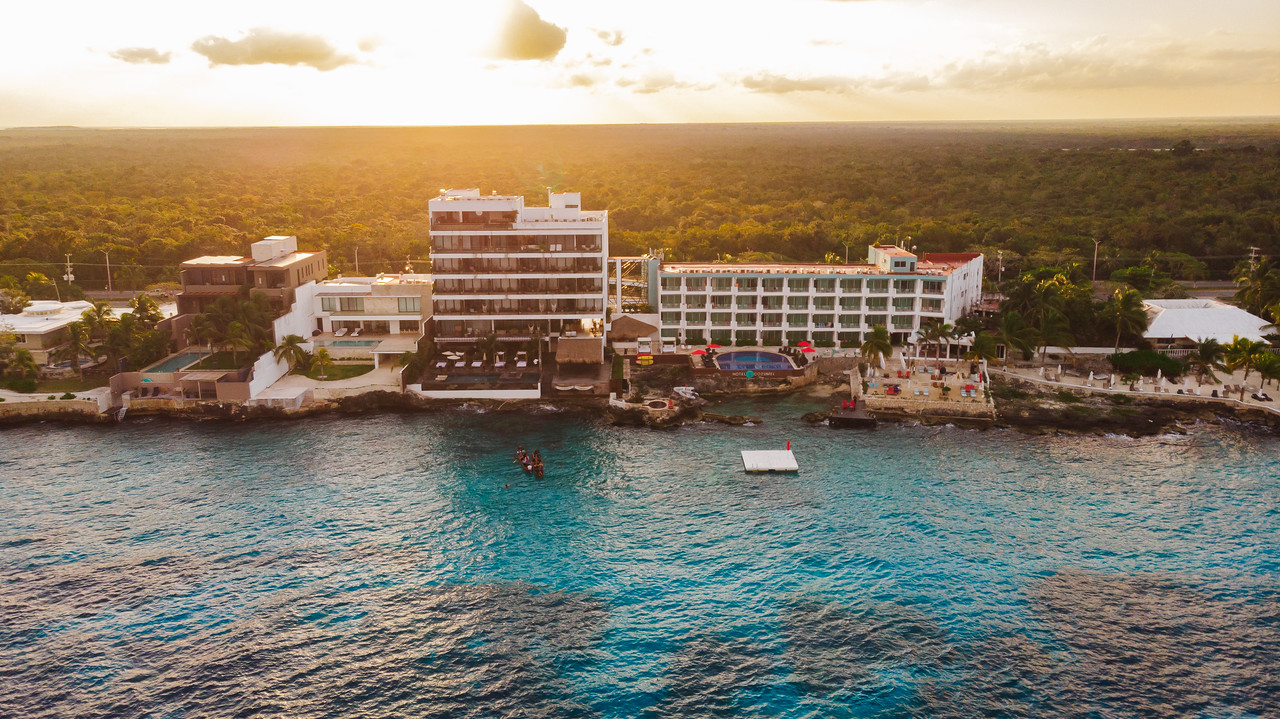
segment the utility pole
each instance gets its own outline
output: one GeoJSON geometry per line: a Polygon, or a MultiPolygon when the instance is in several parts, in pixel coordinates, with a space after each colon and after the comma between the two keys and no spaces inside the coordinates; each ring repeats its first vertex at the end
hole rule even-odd
{"type": "Polygon", "coordinates": [[[107,285],[107,291],[110,292],[112,291],[111,271],[109,259],[109,251],[103,250],[104,254],[106,257],[107,285]]]}
{"type": "Polygon", "coordinates": [[[358,255],[358,245],[355,249],[355,270],[356,276],[360,276],[359,264],[358,255]]]}
{"type": "Polygon", "coordinates": [[[1003,251],[1001,248],[998,252],[998,285],[1002,283],[1003,259],[1003,251]]]}
{"type": "Polygon", "coordinates": [[[1255,269],[1257,264],[1258,254],[1260,252],[1260,248],[1255,246],[1250,246],[1250,267],[1251,271],[1255,269]]]}
{"type": "Polygon", "coordinates": [[[70,260],[70,253],[65,253],[66,260],[65,267],[65,271],[63,277],[64,281],[70,284],[75,278],[70,260]]]}
{"type": "Polygon", "coordinates": [[[1095,237],[1093,240],[1095,244],[1095,250],[1093,260],[1093,265],[1092,282],[1096,282],[1097,264],[1097,260],[1098,250],[1101,240],[1095,237]]]}

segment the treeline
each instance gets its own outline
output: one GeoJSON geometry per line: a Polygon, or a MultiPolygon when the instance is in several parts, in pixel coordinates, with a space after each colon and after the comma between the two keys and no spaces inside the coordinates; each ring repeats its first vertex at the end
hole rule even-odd
{"type": "Polygon", "coordinates": [[[547,187],[583,191],[585,208],[611,211],[611,252],[617,256],[663,247],[672,260],[767,258],[802,261],[861,259],[869,242],[896,241],[927,253],[972,250],[1004,255],[1005,278],[1039,266],[1091,265],[1095,239],[1099,240],[1099,278],[1145,262],[1153,250],[1184,255],[1204,264],[1193,272],[1221,280],[1255,246],[1265,255],[1280,252],[1280,124],[1228,122],[1217,125],[876,125],[757,125],[177,130],[33,130],[0,132],[0,274],[21,278],[34,271],[58,279],[67,253],[75,265],[76,283],[96,289],[105,285],[108,254],[115,288],[130,289],[176,278],[177,263],[200,254],[244,254],[250,242],[270,234],[296,234],[303,248],[324,248],[340,271],[374,272],[400,270],[410,260],[420,272],[428,255],[427,201],[445,186],[478,186],[543,204],[547,187]]]}

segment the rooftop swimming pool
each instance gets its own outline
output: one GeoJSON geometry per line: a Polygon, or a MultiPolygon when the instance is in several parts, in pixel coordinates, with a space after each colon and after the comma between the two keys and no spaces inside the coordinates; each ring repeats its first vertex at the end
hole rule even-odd
{"type": "Polygon", "coordinates": [[[753,371],[768,370],[791,370],[795,368],[787,356],[777,353],[751,350],[753,351],[735,351],[718,354],[714,359],[717,367],[722,370],[733,371],[749,370],[753,371]]]}
{"type": "Polygon", "coordinates": [[[184,369],[189,366],[196,363],[208,354],[207,352],[193,351],[179,353],[142,370],[145,373],[169,373],[184,369]]]}
{"type": "Polygon", "coordinates": [[[316,345],[327,347],[371,347],[380,344],[381,340],[376,340],[372,339],[368,340],[350,339],[339,339],[317,342],[316,345]]]}

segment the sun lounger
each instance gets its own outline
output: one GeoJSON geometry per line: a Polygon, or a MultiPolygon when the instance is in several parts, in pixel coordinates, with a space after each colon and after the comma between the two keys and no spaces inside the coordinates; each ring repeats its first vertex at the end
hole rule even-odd
{"type": "Polygon", "coordinates": [[[478,361],[473,361],[470,366],[473,368],[478,368],[482,367],[482,361],[476,360],[478,361]]]}
{"type": "Polygon", "coordinates": [[[506,362],[504,361],[499,360],[494,363],[495,368],[501,368],[506,366],[506,362]]]}
{"type": "Polygon", "coordinates": [[[460,368],[464,368],[467,364],[463,361],[459,361],[455,363],[455,367],[460,368]]]}
{"type": "Polygon", "coordinates": [[[348,331],[347,328],[342,328],[337,330],[333,333],[335,337],[342,337],[346,335],[348,331]]]}
{"type": "Polygon", "coordinates": [[[924,388],[922,391],[923,396],[925,397],[929,397],[930,395],[930,391],[928,388],[924,388]]]}
{"type": "Polygon", "coordinates": [[[516,363],[517,368],[523,368],[527,367],[527,362],[522,360],[516,363]]]}
{"type": "Polygon", "coordinates": [[[358,337],[361,332],[361,328],[357,328],[352,331],[351,336],[354,337],[358,337]]]}
{"type": "Polygon", "coordinates": [[[447,375],[436,375],[435,380],[435,381],[440,382],[445,382],[447,379],[447,375]]]}
{"type": "Polygon", "coordinates": [[[594,387],[591,385],[575,385],[573,388],[578,391],[591,391],[594,387]]]}
{"type": "Polygon", "coordinates": [[[437,369],[441,369],[447,367],[447,362],[443,361],[442,361],[434,363],[437,369]]]}

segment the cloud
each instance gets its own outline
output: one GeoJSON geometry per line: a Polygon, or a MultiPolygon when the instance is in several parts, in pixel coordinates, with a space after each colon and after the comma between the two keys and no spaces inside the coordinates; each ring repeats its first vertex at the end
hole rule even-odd
{"type": "Polygon", "coordinates": [[[595,29],[594,31],[599,39],[603,41],[607,45],[615,47],[620,45],[624,42],[625,38],[623,31],[619,30],[615,30],[611,31],[607,30],[595,29]]]}
{"type": "Polygon", "coordinates": [[[131,47],[118,49],[110,53],[110,57],[132,64],[169,64],[172,52],[160,53],[156,48],[131,47]]]}
{"type": "Polygon", "coordinates": [[[565,29],[543,20],[535,10],[520,0],[511,0],[507,17],[498,38],[495,54],[499,58],[513,60],[552,60],[566,44],[567,33],[565,29]]]}
{"type": "Polygon", "coordinates": [[[766,72],[739,78],[738,83],[743,87],[754,92],[766,94],[786,94],[796,92],[817,92],[839,94],[847,94],[873,90],[882,91],[886,90],[903,92],[930,89],[932,82],[928,76],[916,73],[890,72],[880,76],[842,76],[836,75],[797,77],[766,72]]]}
{"type": "Polygon", "coordinates": [[[297,33],[287,33],[264,28],[257,28],[249,31],[243,38],[236,40],[215,36],[208,36],[195,41],[191,49],[208,59],[211,66],[224,65],[257,65],[261,64],[306,65],[321,71],[330,71],[342,66],[359,62],[355,56],[342,53],[326,39],[320,36],[297,33]]]}
{"type": "Polygon", "coordinates": [[[382,45],[382,41],[380,38],[371,36],[360,39],[357,45],[358,49],[363,52],[372,52],[382,45]]]}

